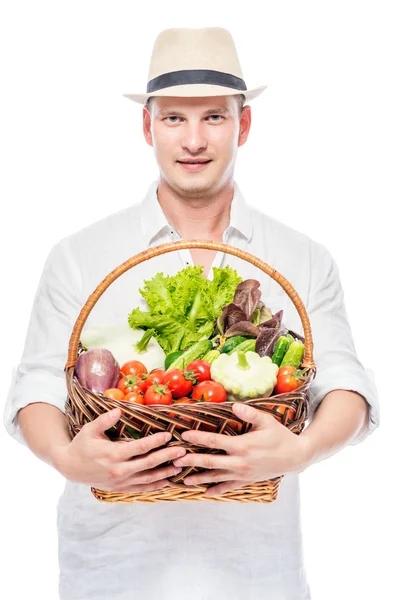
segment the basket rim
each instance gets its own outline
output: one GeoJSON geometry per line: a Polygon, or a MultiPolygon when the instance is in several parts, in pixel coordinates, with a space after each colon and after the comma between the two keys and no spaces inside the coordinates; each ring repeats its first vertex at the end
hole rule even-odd
{"type": "Polygon", "coordinates": [[[168,243],[149,248],[137,254],[118,266],[103,279],[89,297],[80,312],[76,320],[69,340],[68,357],[64,369],[75,366],[77,360],[80,338],[83,328],[90,313],[99,299],[111,284],[120,276],[135,266],[162,254],[184,249],[207,249],[232,255],[252,264],[268,275],[279,284],[292,301],[298,313],[303,327],[305,351],[302,363],[302,367],[316,368],[313,356],[313,341],[310,320],[304,304],[296,291],[287,279],[275,269],[257,257],[237,247],[221,242],[198,240],[183,240],[175,242],[168,243]]]}

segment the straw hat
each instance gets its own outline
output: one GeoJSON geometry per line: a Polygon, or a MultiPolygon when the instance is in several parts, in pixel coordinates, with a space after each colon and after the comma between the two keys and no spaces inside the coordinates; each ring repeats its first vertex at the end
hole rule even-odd
{"type": "Polygon", "coordinates": [[[146,93],[124,94],[129,99],[144,104],[150,96],[197,97],[243,94],[248,102],[263,92],[267,86],[262,86],[248,90],[245,83],[233,39],[229,31],[223,28],[211,27],[213,28],[177,28],[164,30],[157,37],[154,44],[150,65],[146,93]]]}

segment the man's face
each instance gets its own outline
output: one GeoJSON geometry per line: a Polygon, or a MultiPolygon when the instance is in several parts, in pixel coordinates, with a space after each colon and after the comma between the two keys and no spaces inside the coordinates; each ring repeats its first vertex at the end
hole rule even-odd
{"type": "Polygon", "coordinates": [[[236,99],[231,96],[191,98],[154,97],[149,112],[143,108],[143,125],[146,141],[153,146],[162,177],[170,188],[178,194],[186,197],[199,198],[215,193],[232,179],[237,150],[247,139],[251,120],[250,107],[245,106],[240,116],[236,99]]]}

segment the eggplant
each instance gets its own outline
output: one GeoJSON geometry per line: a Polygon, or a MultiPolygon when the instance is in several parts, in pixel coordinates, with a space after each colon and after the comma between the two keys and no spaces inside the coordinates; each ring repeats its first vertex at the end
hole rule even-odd
{"type": "Polygon", "coordinates": [[[80,384],[85,388],[95,393],[102,393],[108,389],[117,387],[118,382],[120,378],[120,367],[112,353],[109,350],[101,348],[102,349],[92,349],[85,352],[80,355],[75,366],[75,374],[80,384]]]}

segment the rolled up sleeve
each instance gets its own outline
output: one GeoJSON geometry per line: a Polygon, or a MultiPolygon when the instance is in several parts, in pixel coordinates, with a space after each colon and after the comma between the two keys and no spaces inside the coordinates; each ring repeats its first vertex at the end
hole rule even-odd
{"type": "Polygon", "coordinates": [[[7,432],[21,443],[26,445],[18,423],[18,411],[31,403],[44,402],[55,406],[64,412],[67,391],[64,370],[67,357],[69,341],[75,321],[82,307],[81,294],[82,286],[81,275],[76,257],[72,251],[69,239],[67,238],[55,245],[46,261],[34,300],[22,357],[20,363],[13,370],[4,413],[4,422],[7,432]]]}
{"type": "Polygon", "coordinates": [[[327,249],[321,244],[315,243],[312,254],[311,269],[311,284],[307,309],[310,320],[314,343],[314,358],[317,368],[317,375],[310,387],[310,418],[312,418],[326,394],[331,391],[341,389],[356,392],[363,396],[368,405],[369,415],[369,424],[363,435],[357,438],[351,445],[355,445],[361,442],[379,426],[380,420],[378,395],[374,380],[373,370],[364,368],[357,356],[344,302],[344,296],[336,263],[327,249]]]}

